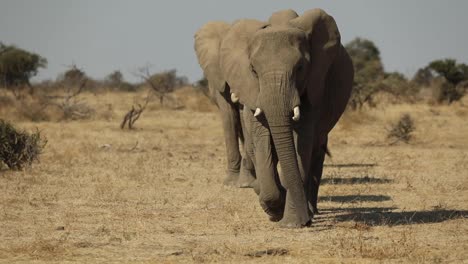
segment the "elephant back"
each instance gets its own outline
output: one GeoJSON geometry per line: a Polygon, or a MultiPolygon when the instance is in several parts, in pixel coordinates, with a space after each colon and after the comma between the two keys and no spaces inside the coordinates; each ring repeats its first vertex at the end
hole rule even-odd
{"type": "Polygon", "coordinates": [[[281,10],[274,13],[270,16],[269,21],[268,21],[270,25],[275,26],[283,26],[288,25],[289,21],[297,17],[298,17],[298,15],[294,10],[290,9],[285,9],[287,10],[281,10]]]}

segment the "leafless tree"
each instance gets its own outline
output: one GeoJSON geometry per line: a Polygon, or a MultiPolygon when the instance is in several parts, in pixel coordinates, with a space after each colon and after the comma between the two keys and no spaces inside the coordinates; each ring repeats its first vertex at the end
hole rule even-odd
{"type": "Polygon", "coordinates": [[[44,96],[48,99],[49,104],[57,106],[63,113],[63,119],[67,120],[84,119],[90,117],[94,111],[93,109],[89,107],[86,103],[79,99],[78,100],[78,95],[82,93],[88,82],[88,79],[82,70],[78,69],[76,65],[72,65],[66,73],[66,77],[62,83],[63,89],[66,93],[63,95],[48,95],[44,96]]]}
{"type": "Polygon", "coordinates": [[[128,124],[128,129],[133,129],[134,123],[138,120],[148,104],[149,101],[152,93],[148,93],[143,104],[132,105],[132,108],[128,111],[124,117],[123,121],[121,123],[120,128],[123,129],[125,128],[126,124],[128,124]]]}
{"type": "Polygon", "coordinates": [[[175,70],[168,71],[154,74],[150,74],[149,68],[152,66],[147,64],[146,66],[140,67],[134,75],[140,78],[145,81],[145,83],[149,85],[159,99],[161,105],[163,105],[165,99],[169,93],[173,92],[178,83],[178,81],[175,70]]]}

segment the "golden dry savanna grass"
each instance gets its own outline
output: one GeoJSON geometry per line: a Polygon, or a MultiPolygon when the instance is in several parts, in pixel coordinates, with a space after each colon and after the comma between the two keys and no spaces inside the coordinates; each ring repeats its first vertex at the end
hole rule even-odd
{"type": "Polygon", "coordinates": [[[282,229],[268,221],[251,189],[228,188],[223,186],[225,152],[219,117],[207,100],[185,88],[172,103],[188,105],[184,110],[174,110],[151,103],[138,122],[134,131],[120,130],[119,123],[131,104],[142,99],[145,93],[118,93],[86,94],[81,97],[97,110],[90,120],[62,122],[30,122],[18,116],[17,109],[1,109],[0,114],[20,128],[29,129],[39,128],[49,141],[39,163],[27,170],[16,172],[1,170],[0,179],[0,262],[8,263],[17,262],[74,262],[173,263],[186,262],[281,263],[462,263],[468,260],[468,99],[450,106],[412,105],[384,105],[358,113],[347,113],[330,136],[333,159],[326,159],[319,206],[321,211],[310,228],[294,230],[282,229]],[[389,144],[386,135],[389,124],[403,113],[410,113],[415,120],[416,130],[410,144],[389,144]]]}

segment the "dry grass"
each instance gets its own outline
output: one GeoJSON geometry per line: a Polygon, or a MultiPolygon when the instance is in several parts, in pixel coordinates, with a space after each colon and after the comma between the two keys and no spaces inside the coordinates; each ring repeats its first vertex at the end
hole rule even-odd
{"type": "Polygon", "coordinates": [[[133,131],[123,131],[118,127],[122,117],[134,102],[144,98],[144,93],[107,93],[98,95],[84,94],[83,98],[97,111],[95,117],[89,120],[68,122],[42,122],[34,123],[16,120],[15,125],[25,129],[39,128],[49,141],[40,163],[27,170],[18,172],[0,171],[0,262],[70,262],[177,263],[181,262],[346,263],[404,262],[409,263],[459,263],[468,260],[468,139],[467,100],[450,106],[395,105],[369,110],[364,114],[348,113],[329,137],[334,158],[326,163],[319,207],[322,211],[309,229],[285,230],[270,222],[262,211],[252,190],[223,187],[224,165],[224,149],[220,120],[203,98],[188,97],[192,105],[181,110],[161,109],[156,103],[143,114],[133,131]],[[411,144],[389,145],[386,136],[386,124],[407,111],[417,124],[411,144]]]}

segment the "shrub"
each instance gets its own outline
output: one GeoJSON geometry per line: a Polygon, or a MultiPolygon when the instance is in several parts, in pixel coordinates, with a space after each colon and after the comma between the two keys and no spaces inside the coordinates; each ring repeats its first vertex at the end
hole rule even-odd
{"type": "Polygon", "coordinates": [[[407,114],[403,114],[397,122],[393,124],[388,132],[387,138],[395,140],[391,143],[393,144],[402,141],[405,143],[409,143],[412,137],[412,133],[415,129],[414,121],[410,115],[406,113],[407,114]]]}
{"type": "Polygon", "coordinates": [[[459,100],[463,97],[465,90],[462,86],[458,85],[468,79],[468,65],[462,63],[458,63],[453,59],[445,59],[443,60],[437,60],[430,63],[427,68],[433,71],[438,74],[439,78],[443,78],[444,81],[439,81],[439,85],[435,85],[435,89],[433,92],[434,99],[439,103],[446,102],[450,104],[455,101],[459,100]]]}
{"type": "Polygon", "coordinates": [[[374,104],[373,97],[379,90],[379,84],[384,77],[384,68],[380,56],[380,52],[376,45],[370,40],[360,38],[356,38],[345,46],[353,62],[355,71],[355,75],[352,94],[348,105],[354,110],[359,109],[366,103],[373,107],[374,104]]]}
{"type": "Polygon", "coordinates": [[[13,127],[10,123],[0,119],[0,161],[13,170],[20,170],[26,165],[30,166],[33,162],[37,160],[47,142],[47,140],[41,136],[40,131],[30,134],[24,131],[19,131],[13,127]]]}
{"type": "Polygon", "coordinates": [[[432,100],[436,103],[446,103],[451,104],[452,102],[460,100],[464,96],[465,90],[461,85],[455,85],[447,81],[444,77],[441,76],[434,79],[431,83],[432,100]]]}
{"type": "Polygon", "coordinates": [[[2,86],[9,87],[14,87],[29,84],[29,80],[37,74],[39,68],[45,68],[47,64],[47,60],[39,55],[13,46],[7,46],[0,42],[0,81],[2,86]]]}

